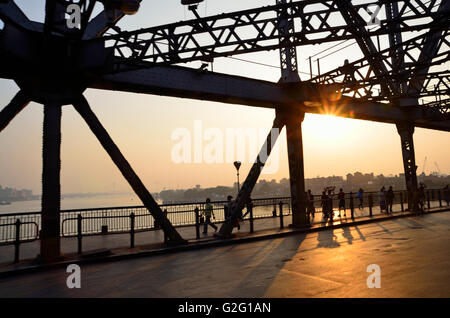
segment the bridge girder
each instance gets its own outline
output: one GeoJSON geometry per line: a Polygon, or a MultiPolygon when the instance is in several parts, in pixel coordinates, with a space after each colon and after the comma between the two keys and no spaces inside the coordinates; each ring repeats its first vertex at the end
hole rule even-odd
{"type": "Polygon", "coordinates": [[[190,68],[175,66],[158,66],[153,68],[130,71],[107,75],[94,80],[89,84],[90,88],[185,98],[275,109],[277,105],[287,108],[302,108],[306,113],[325,114],[333,114],[337,116],[364,120],[368,120],[393,124],[397,121],[410,121],[417,127],[448,131],[450,131],[450,121],[439,121],[441,116],[422,106],[402,108],[391,104],[368,101],[362,101],[357,98],[342,96],[338,102],[327,96],[337,96],[336,91],[333,86],[323,85],[306,82],[294,83],[287,85],[237,76],[210,72],[204,72],[190,68]],[[306,102],[307,107],[302,106],[306,102]]]}

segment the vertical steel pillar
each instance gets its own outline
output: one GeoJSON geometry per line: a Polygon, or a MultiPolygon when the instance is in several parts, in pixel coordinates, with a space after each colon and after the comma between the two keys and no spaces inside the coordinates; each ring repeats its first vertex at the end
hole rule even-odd
{"type": "Polygon", "coordinates": [[[417,168],[415,161],[414,143],[413,140],[414,126],[410,124],[406,123],[397,123],[397,129],[401,139],[401,143],[403,160],[405,177],[407,193],[407,202],[408,210],[412,211],[413,205],[412,201],[414,192],[417,191],[418,185],[417,176],[416,172],[417,168]]]}
{"type": "Polygon", "coordinates": [[[304,112],[299,112],[292,115],[286,123],[287,145],[289,168],[291,194],[292,216],[292,227],[303,227],[309,224],[306,212],[305,188],[304,171],[303,144],[302,139],[302,122],[304,118],[304,112]]]}
{"type": "Polygon", "coordinates": [[[40,240],[41,244],[40,253],[41,258],[46,261],[51,261],[57,259],[60,255],[60,171],[61,163],[60,159],[61,141],[61,122],[62,108],[60,104],[51,103],[44,106],[43,141],[43,160],[42,183],[42,198],[41,227],[40,240]]]}
{"type": "MultiPolygon", "coordinates": [[[[278,13],[278,27],[279,43],[287,46],[282,46],[279,51],[280,51],[281,77],[280,82],[284,83],[295,82],[299,82],[300,78],[298,74],[298,68],[297,61],[296,46],[291,45],[294,40],[294,35],[295,31],[293,18],[289,17],[290,13],[289,10],[293,10],[285,7],[281,7],[278,13]]],[[[276,4],[283,4],[290,3],[292,0],[276,0],[276,4]]]]}
{"type": "MultiPolygon", "coordinates": [[[[284,114],[286,127],[288,155],[290,179],[292,214],[292,227],[302,227],[308,225],[308,219],[306,215],[305,187],[304,174],[302,131],[302,124],[304,117],[304,112],[293,112],[288,114],[284,114]]],[[[293,19],[289,17],[290,15],[289,9],[282,7],[278,13],[279,25],[278,24],[279,40],[281,44],[285,43],[287,47],[280,47],[280,53],[281,75],[280,83],[284,83],[301,82],[300,78],[298,74],[298,68],[296,47],[289,44],[293,41],[292,36],[295,32],[293,19]]],[[[292,0],[277,0],[276,4],[286,4],[292,0]]]]}

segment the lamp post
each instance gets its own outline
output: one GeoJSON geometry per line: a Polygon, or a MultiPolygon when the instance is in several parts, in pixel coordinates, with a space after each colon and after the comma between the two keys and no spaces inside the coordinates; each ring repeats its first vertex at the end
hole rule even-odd
{"type": "Polygon", "coordinates": [[[239,169],[241,165],[241,162],[240,161],[236,161],[235,160],[234,165],[237,171],[237,180],[238,194],[240,190],[239,177],[239,169]]]}

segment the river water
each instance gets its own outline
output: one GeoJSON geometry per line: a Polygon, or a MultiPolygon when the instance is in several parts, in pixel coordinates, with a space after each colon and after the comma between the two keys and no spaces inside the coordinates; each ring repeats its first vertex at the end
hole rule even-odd
{"type": "MultiPolygon", "coordinates": [[[[94,208],[107,207],[136,206],[144,205],[134,193],[130,193],[128,194],[105,194],[86,197],[77,197],[63,198],[61,201],[61,210],[74,209],[94,208]]],[[[13,202],[9,205],[0,205],[0,214],[23,212],[37,212],[41,210],[41,200],[31,200],[29,201],[21,201],[13,202]]]]}

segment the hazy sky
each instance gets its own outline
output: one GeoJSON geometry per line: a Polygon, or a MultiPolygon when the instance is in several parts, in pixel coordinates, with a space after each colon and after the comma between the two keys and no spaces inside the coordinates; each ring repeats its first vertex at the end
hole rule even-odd
{"type": "MultiPolygon", "coordinates": [[[[212,164],[200,163],[174,163],[171,158],[172,149],[178,143],[171,138],[174,131],[179,128],[184,128],[194,134],[194,121],[202,120],[203,129],[215,128],[224,133],[227,128],[264,128],[269,132],[274,116],[273,110],[175,98],[95,90],[88,90],[85,94],[94,111],[137,173],[152,192],[167,188],[186,188],[199,184],[203,186],[230,185],[236,180],[235,169],[231,163],[212,164]]],[[[306,177],[341,175],[356,171],[389,174],[397,174],[403,171],[399,136],[394,125],[308,114],[303,124],[305,167],[306,177]]],[[[63,108],[62,151],[62,193],[115,191],[131,190],[126,182],[81,118],[70,105],[63,108]]],[[[12,123],[0,134],[0,185],[19,188],[31,188],[36,194],[41,192],[42,105],[32,103],[16,117],[12,123]]],[[[450,133],[416,128],[415,142],[418,173],[422,172],[424,157],[429,157],[425,172],[436,171],[435,161],[439,166],[442,173],[450,173],[450,133]]],[[[134,29],[182,20],[192,17],[190,12],[183,8],[177,0],[144,0],[139,14],[122,19],[120,25],[125,29],[134,29]]],[[[279,69],[258,66],[228,59],[218,59],[214,65],[214,71],[276,81],[279,77],[279,69]]],[[[201,16],[271,4],[275,1],[249,0],[208,0],[199,10],[201,16]]],[[[321,67],[324,71],[342,65],[345,57],[352,61],[362,56],[356,45],[339,52],[321,61],[321,67]]],[[[277,173],[262,174],[263,179],[280,179],[289,176],[286,155],[286,140],[283,132],[278,141],[280,165],[277,173]]],[[[21,0],[17,2],[31,19],[41,21],[43,16],[44,1],[21,0]]],[[[19,89],[14,82],[0,79],[0,108],[7,104],[19,89]]],[[[309,73],[308,56],[335,44],[298,48],[300,69],[309,73]]],[[[273,65],[279,65],[278,51],[242,56],[244,58],[273,65]]],[[[245,177],[251,165],[248,158],[235,158],[242,161],[241,180],[245,177]]],[[[209,144],[205,139],[203,146],[209,144]]],[[[301,75],[305,80],[309,76],[301,75]]]]}

